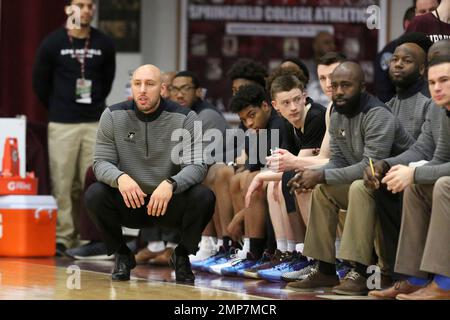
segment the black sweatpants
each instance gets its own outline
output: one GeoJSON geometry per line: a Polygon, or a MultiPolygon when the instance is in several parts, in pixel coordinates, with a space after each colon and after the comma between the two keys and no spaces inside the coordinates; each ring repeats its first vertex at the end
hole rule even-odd
{"type": "MultiPolygon", "coordinates": [[[[108,255],[115,253],[126,245],[122,235],[122,226],[137,229],[154,226],[162,226],[174,228],[180,230],[180,243],[186,250],[190,254],[195,254],[198,250],[198,244],[200,241],[202,232],[211,219],[214,212],[215,204],[215,197],[212,191],[202,185],[196,185],[184,192],[179,194],[174,194],[170,201],[165,216],[155,217],[147,215],[147,206],[135,209],[126,207],[123,198],[118,189],[109,186],[103,183],[97,182],[89,187],[85,195],[85,200],[89,215],[98,228],[107,247],[108,255]]],[[[150,198],[150,194],[146,199],[146,204],[148,204],[150,198]]]]}

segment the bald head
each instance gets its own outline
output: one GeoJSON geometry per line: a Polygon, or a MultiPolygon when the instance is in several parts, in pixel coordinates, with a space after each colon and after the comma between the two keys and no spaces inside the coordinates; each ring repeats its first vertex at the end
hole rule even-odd
{"type": "Polygon", "coordinates": [[[133,75],[133,79],[137,78],[139,76],[145,75],[149,75],[151,74],[155,79],[155,80],[159,79],[160,82],[161,80],[161,70],[157,67],[153,65],[149,64],[145,65],[143,65],[139,67],[134,71],[133,75]]]}
{"type": "Polygon", "coordinates": [[[139,110],[144,113],[151,113],[155,111],[159,107],[160,99],[162,91],[165,87],[165,84],[162,84],[161,77],[161,72],[159,68],[153,65],[144,65],[137,68],[133,74],[132,81],[132,90],[133,98],[139,110]]]}
{"type": "Polygon", "coordinates": [[[445,56],[450,56],[450,39],[445,39],[437,42],[433,44],[430,48],[428,52],[428,61],[431,61],[434,57],[445,56]]]}
{"type": "Polygon", "coordinates": [[[364,74],[360,65],[354,62],[349,61],[345,62],[344,62],[337,66],[333,73],[333,77],[337,75],[341,77],[348,78],[349,80],[353,80],[357,83],[358,83],[362,85],[365,83],[364,77],[365,79],[364,74]]]}
{"type": "Polygon", "coordinates": [[[394,53],[395,54],[396,52],[403,51],[404,53],[414,57],[416,63],[420,65],[424,65],[426,61],[426,53],[418,44],[414,43],[406,43],[397,47],[394,53]]]}

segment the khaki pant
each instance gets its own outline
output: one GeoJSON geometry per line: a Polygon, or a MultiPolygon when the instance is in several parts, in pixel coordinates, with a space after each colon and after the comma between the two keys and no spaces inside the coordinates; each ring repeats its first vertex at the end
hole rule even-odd
{"type": "MultiPolygon", "coordinates": [[[[341,244],[338,256],[339,259],[360,263],[367,266],[371,265],[373,261],[373,257],[374,243],[379,257],[383,255],[380,251],[382,247],[380,243],[382,240],[380,226],[376,209],[376,204],[374,196],[374,192],[366,188],[363,180],[357,180],[352,184],[349,196],[349,203],[347,211],[341,244]]],[[[391,269],[383,263],[382,269],[391,269]]]]}
{"type": "Polygon", "coordinates": [[[88,123],[64,124],[51,122],[48,126],[48,142],[50,166],[50,173],[52,185],[52,194],[56,199],[58,207],[57,232],[57,242],[63,244],[67,247],[73,246],[76,239],[78,226],[78,211],[79,198],[84,185],[85,175],[88,167],[92,165],[95,142],[98,123],[88,123]]]}
{"type": "Polygon", "coordinates": [[[403,201],[403,208],[402,221],[395,268],[396,272],[412,276],[421,277],[427,277],[429,273],[442,275],[450,277],[450,177],[441,177],[434,185],[413,185],[405,190],[403,201]]]}
{"type": "Polygon", "coordinates": [[[304,251],[304,255],[318,260],[334,264],[336,260],[335,244],[337,227],[339,223],[339,214],[340,210],[347,210],[349,202],[348,195],[353,185],[332,185],[320,184],[314,190],[312,196],[311,210],[305,238],[304,251]]]}

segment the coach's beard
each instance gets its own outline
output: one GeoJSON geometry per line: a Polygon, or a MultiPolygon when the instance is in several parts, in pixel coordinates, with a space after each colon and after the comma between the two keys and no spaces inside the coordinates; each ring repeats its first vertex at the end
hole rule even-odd
{"type": "Polygon", "coordinates": [[[359,112],[361,108],[360,109],[361,94],[355,96],[350,99],[346,100],[346,103],[342,105],[336,105],[335,101],[333,101],[335,110],[340,114],[344,115],[349,118],[356,116],[359,112]]]}

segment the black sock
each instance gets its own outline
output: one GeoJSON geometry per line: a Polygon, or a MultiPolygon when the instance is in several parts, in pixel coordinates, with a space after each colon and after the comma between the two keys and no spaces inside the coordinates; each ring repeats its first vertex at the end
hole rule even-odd
{"type": "Polygon", "coordinates": [[[323,261],[319,261],[319,271],[324,274],[329,275],[336,275],[336,268],[335,264],[328,263],[323,261]]]}
{"type": "Polygon", "coordinates": [[[263,254],[265,247],[265,239],[263,238],[250,238],[250,248],[249,250],[255,259],[257,260],[261,258],[263,254]]]}
{"type": "Polygon", "coordinates": [[[183,245],[179,244],[175,249],[175,254],[178,256],[187,256],[189,255],[188,252],[183,245]]]}
{"type": "Polygon", "coordinates": [[[359,273],[361,275],[367,278],[371,275],[369,275],[367,273],[367,266],[359,263],[357,262],[355,262],[355,271],[359,273]]]}
{"type": "Polygon", "coordinates": [[[223,236],[223,247],[224,247],[226,251],[228,251],[230,247],[231,247],[233,242],[231,238],[227,236],[223,236]]]}

